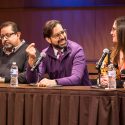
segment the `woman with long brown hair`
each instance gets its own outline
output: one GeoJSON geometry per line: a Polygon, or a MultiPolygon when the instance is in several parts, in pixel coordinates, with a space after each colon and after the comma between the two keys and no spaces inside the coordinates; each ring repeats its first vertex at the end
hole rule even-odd
{"type": "MultiPolygon", "coordinates": [[[[117,79],[121,79],[121,72],[125,71],[125,16],[121,16],[123,17],[116,18],[116,19],[113,24],[111,32],[113,44],[113,46],[111,50],[110,61],[111,62],[113,63],[116,69],[117,75],[117,79]]],[[[102,65],[101,72],[101,74],[105,74],[107,71],[108,62],[108,58],[106,57],[102,65]]],[[[108,79],[105,77],[101,77],[101,83],[102,85],[106,85],[108,83],[108,79]]]]}

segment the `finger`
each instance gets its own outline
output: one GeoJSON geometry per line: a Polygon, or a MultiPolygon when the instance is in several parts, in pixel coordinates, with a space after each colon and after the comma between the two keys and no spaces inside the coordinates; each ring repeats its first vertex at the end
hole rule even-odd
{"type": "Polygon", "coordinates": [[[30,50],[28,49],[35,48],[35,43],[30,43],[32,44],[28,45],[27,49],[26,47],[26,52],[28,52],[30,50]]]}
{"type": "Polygon", "coordinates": [[[29,44],[28,48],[35,47],[35,43],[30,43],[32,44],[29,44]]]}
{"type": "Polygon", "coordinates": [[[46,84],[39,84],[39,87],[46,87],[46,84]]]}
{"type": "Polygon", "coordinates": [[[37,83],[37,87],[46,87],[46,84],[42,82],[38,82],[40,83],[37,83]]]}
{"type": "Polygon", "coordinates": [[[39,87],[39,83],[35,84],[38,86],[36,87],[39,87]]]}

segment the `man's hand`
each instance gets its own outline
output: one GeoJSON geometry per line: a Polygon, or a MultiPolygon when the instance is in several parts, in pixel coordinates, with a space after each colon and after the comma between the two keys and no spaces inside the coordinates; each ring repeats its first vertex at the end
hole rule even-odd
{"type": "Polygon", "coordinates": [[[50,87],[58,85],[56,84],[58,83],[54,80],[52,80],[45,78],[43,79],[38,83],[37,84],[38,87],[50,87]]]}
{"type": "Polygon", "coordinates": [[[0,77],[0,82],[3,83],[5,82],[5,78],[4,77],[0,77]]]}
{"type": "Polygon", "coordinates": [[[31,43],[26,49],[26,51],[29,57],[28,62],[31,67],[32,67],[36,60],[36,54],[35,43],[31,43]]]}

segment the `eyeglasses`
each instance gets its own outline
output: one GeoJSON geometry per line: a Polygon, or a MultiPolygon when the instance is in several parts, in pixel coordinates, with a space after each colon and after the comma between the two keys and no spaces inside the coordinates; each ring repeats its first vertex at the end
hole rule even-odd
{"type": "Polygon", "coordinates": [[[9,38],[13,35],[17,33],[8,33],[4,35],[1,35],[0,38],[2,41],[4,38],[8,39],[9,38]]]}
{"type": "Polygon", "coordinates": [[[61,37],[60,36],[60,35],[64,35],[65,32],[66,34],[66,29],[64,29],[58,33],[55,34],[50,37],[57,38],[61,37]]]}

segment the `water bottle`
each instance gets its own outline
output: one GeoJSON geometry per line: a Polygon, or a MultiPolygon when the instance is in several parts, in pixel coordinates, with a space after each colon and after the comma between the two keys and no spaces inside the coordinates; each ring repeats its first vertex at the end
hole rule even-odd
{"type": "Polygon", "coordinates": [[[109,79],[108,88],[111,89],[116,89],[116,70],[113,64],[112,63],[108,65],[108,81],[109,79]]]}
{"type": "Polygon", "coordinates": [[[17,67],[16,62],[13,62],[10,70],[10,78],[11,76],[10,82],[10,86],[13,87],[17,87],[18,85],[18,65],[17,67]]]}

